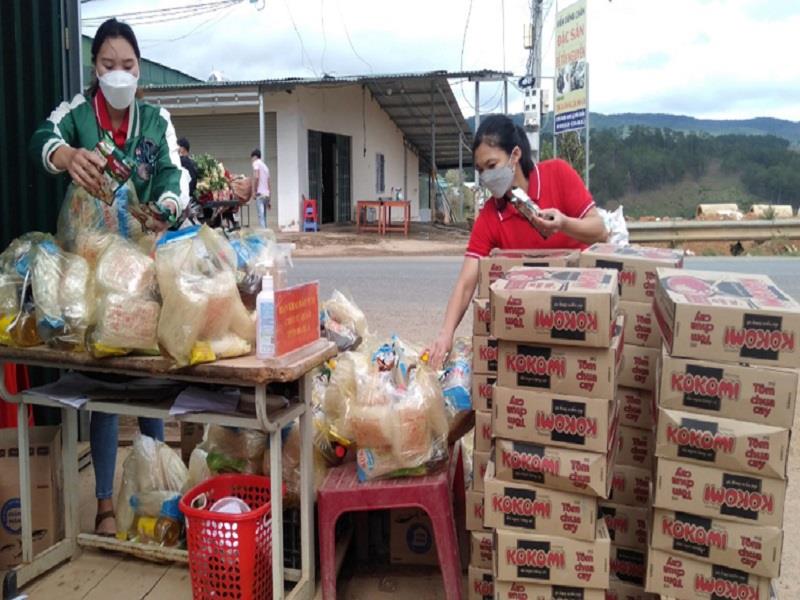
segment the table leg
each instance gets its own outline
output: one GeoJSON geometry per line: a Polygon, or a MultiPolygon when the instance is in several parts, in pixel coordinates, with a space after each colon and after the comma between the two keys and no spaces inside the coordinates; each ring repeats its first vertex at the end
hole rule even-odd
{"type": "Polygon", "coordinates": [[[22,556],[22,563],[30,563],[33,559],[32,528],[32,521],[30,461],[29,426],[25,413],[26,405],[22,401],[18,406],[18,416],[17,420],[18,438],[20,497],[22,556]]]}
{"type": "Polygon", "coordinates": [[[300,454],[300,506],[302,579],[312,583],[312,588],[315,582],[314,537],[314,502],[315,498],[313,448],[312,442],[313,430],[313,415],[310,409],[312,398],[312,374],[306,373],[300,383],[300,399],[305,405],[306,409],[300,418],[301,449],[300,454]]]}
{"type": "Polygon", "coordinates": [[[80,531],[79,496],[79,478],[77,445],[78,435],[78,415],[76,409],[64,408],[62,412],[62,458],[65,531],[65,539],[73,541],[77,550],[77,538],[80,531]]]}
{"type": "Polygon", "coordinates": [[[284,596],[283,532],[282,455],[282,449],[281,430],[277,429],[269,433],[270,447],[271,516],[272,560],[272,566],[273,600],[281,600],[284,596]]]}

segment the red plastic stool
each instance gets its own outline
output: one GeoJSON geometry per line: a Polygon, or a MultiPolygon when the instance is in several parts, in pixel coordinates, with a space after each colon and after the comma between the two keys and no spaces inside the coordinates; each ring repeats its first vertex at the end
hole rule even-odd
{"type": "Polygon", "coordinates": [[[307,199],[303,196],[303,206],[302,210],[303,220],[303,232],[312,231],[319,231],[319,223],[317,203],[316,199],[307,199]]]}
{"type": "MultiPolygon", "coordinates": [[[[330,470],[318,493],[320,560],[323,600],[336,600],[335,530],[337,521],[343,513],[396,508],[417,507],[425,510],[431,519],[447,600],[463,600],[460,555],[450,491],[451,474],[447,469],[427,476],[385,480],[367,483],[359,483],[355,463],[350,463],[330,470]]],[[[451,460],[451,469],[457,464],[451,460]]]]}

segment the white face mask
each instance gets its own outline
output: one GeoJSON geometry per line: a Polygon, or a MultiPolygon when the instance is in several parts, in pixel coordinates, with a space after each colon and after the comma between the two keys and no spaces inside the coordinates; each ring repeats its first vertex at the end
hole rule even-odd
{"type": "Polygon", "coordinates": [[[124,70],[112,70],[101,76],[97,74],[100,87],[106,99],[111,106],[118,110],[123,110],[129,107],[133,103],[137,89],[138,77],[124,70]]]}
{"type": "Polygon", "coordinates": [[[515,167],[511,165],[511,159],[503,167],[495,166],[494,168],[483,171],[479,177],[480,184],[489,190],[493,197],[498,199],[503,198],[506,193],[512,187],[515,171],[515,167]]]}

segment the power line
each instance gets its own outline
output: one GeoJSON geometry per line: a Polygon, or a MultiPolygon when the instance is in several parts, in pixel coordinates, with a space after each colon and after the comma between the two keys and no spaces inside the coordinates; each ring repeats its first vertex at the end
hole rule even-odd
{"type": "Polygon", "coordinates": [[[174,38],[163,40],[153,40],[154,43],[146,43],[142,45],[142,49],[151,49],[167,43],[172,43],[186,38],[192,35],[202,28],[206,28],[211,25],[219,23],[230,15],[235,6],[231,6],[225,13],[217,17],[212,17],[202,22],[187,33],[174,38]]]}
{"type": "Polygon", "coordinates": [[[325,58],[327,47],[327,41],[325,25],[324,4],[324,0],[320,0],[320,12],[321,22],[323,41],[323,47],[321,61],[321,71],[324,76],[325,73],[325,58]]]}
{"type": "MultiPolygon", "coordinates": [[[[460,57],[460,71],[463,72],[464,56],[467,33],[468,31],[471,15],[473,0],[469,0],[468,8],[462,40],[462,43],[460,57]]],[[[462,96],[467,104],[471,108],[475,111],[475,108],[467,98],[463,88],[463,83],[460,87],[462,96]]]]}
{"type": "Polygon", "coordinates": [[[315,77],[319,77],[307,52],[306,51],[302,36],[298,28],[287,0],[282,0],[287,11],[294,30],[299,40],[301,51],[301,61],[305,67],[305,60],[308,59],[308,68],[311,70],[315,77]]]}
{"type": "Polygon", "coordinates": [[[97,26],[109,19],[114,18],[132,25],[147,25],[156,24],[178,20],[184,20],[220,10],[242,2],[244,0],[220,0],[203,4],[183,6],[160,9],[94,17],[83,19],[82,27],[92,27],[97,26]]]}
{"type": "Polygon", "coordinates": [[[342,14],[341,8],[339,0],[337,0],[336,4],[347,40],[351,50],[356,57],[369,68],[371,74],[375,72],[372,65],[363,58],[361,56],[356,50],[353,43],[345,20],[342,14]]]}

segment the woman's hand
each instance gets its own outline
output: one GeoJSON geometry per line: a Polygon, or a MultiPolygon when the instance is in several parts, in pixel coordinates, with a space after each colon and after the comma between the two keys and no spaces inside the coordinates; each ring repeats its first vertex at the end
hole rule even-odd
{"type": "Polygon", "coordinates": [[[51,161],[56,167],[67,171],[74,182],[94,196],[100,196],[103,180],[103,171],[105,164],[102,158],[93,152],[82,148],[74,148],[67,146],[61,146],[52,154],[51,161]]]}
{"type": "Polygon", "coordinates": [[[555,208],[548,208],[540,210],[539,216],[533,216],[533,224],[542,236],[546,238],[555,233],[562,231],[565,227],[568,218],[562,212],[555,208]]]}
{"type": "Polygon", "coordinates": [[[449,334],[445,332],[441,332],[429,350],[430,354],[430,358],[429,362],[430,366],[436,370],[440,370],[443,366],[446,359],[452,348],[453,340],[453,334],[449,334]]]}

